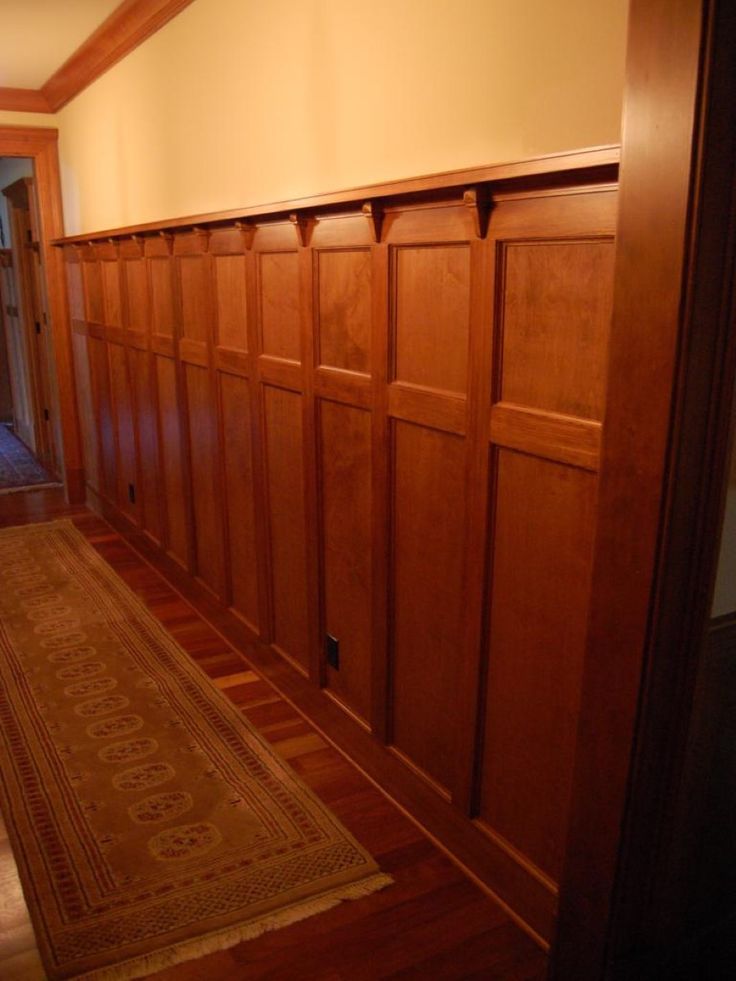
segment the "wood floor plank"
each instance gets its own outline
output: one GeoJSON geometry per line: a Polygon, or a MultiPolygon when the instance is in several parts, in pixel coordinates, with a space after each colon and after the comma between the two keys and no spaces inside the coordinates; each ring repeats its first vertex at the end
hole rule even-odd
{"type": "MultiPolygon", "coordinates": [[[[86,509],[67,507],[60,492],[45,490],[0,497],[0,527],[68,516],[209,677],[246,716],[396,881],[390,888],[226,950],[169,969],[153,976],[159,981],[236,981],[372,981],[383,978],[447,981],[476,978],[491,981],[543,981],[546,957],[494,902],[470,881],[424,834],[285,699],[207,619],[217,611],[205,598],[192,604],[100,518],[86,509]]],[[[4,826],[0,823],[0,978],[4,981],[40,981],[44,977],[4,826]]]]}

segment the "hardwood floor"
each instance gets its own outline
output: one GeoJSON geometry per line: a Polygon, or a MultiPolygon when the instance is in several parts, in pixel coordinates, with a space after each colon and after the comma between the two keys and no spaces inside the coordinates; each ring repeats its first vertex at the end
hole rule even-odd
{"type": "MultiPolygon", "coordinates": [[[[0,527],[68,516],[200,666],[376,858],[382,869],[395,877],[395,884],[386,890],[213,955],[191,961],[155,975],[158,981],[198,981],[205,978],[283,981],[372,981],[376,979],[475,979],[489,981],[543,981],[547,956],[433,842],[305,719],[215,628],[105,522],[88,510],[66,506],[59,490],[43,490],[0,497],[0,527]]],[[[39,981],[44,977],[4,827],[0,821],[0,977],[5,981],[39,981]]]]}

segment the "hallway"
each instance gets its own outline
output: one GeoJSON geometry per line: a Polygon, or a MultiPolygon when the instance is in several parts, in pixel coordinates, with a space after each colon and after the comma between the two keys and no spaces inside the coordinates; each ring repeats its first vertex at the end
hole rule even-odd
{"type": "MultiPolygon", "coordinates": [[[[396,881],[392,887],[374,895],[221,952],[157,973],[159,981],[190,981],[211,976],[220,979],[345,979],[410,978],[542,981],[546,962],[544,953],[407,818],[303,718],[287,700],[191,605],[108,525],[85,508],[66,506],[60,490],[48,489],[0,498],[0,527],[68,517],[154,613],[196,662],[242,711],[396,881]]],[[[6,981],[40,981],[44,977],[4,827],[0,824],[0,976],[6,981]]],[[[254,661],[263,655],[253,650],[254,661]]]]}
{"type": "Polygon", "coordinates": [[[34,485],[50,485],[55,483],[51,477],[35,458],[22,441],[16,436],[8,425],[0,423],[0,494],[10,493],[34,485]]]}

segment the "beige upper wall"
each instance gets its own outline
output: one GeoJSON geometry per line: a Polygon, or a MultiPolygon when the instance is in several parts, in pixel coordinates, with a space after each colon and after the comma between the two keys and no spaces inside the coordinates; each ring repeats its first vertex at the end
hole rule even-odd
{"type": "Polygon", "coordinates": [[[66,225],[70,234],[273,201],[456,168],[514,160],[546,153],[619,142],[627,4],[622,0],[364,0],[198,0],[58,113],[66,225]]]}

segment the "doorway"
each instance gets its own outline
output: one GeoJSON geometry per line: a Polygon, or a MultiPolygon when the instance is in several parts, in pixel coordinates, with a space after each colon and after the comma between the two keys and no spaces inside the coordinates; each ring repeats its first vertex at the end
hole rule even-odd
{"type": "Polygon", "coordinates": [[[0,384],[0,493],[59,483],[60,443],[58,398],[50,333],[46,282],[41,245],[39,212],[33,161],[30,157],[0,158],[0,384]]]}

